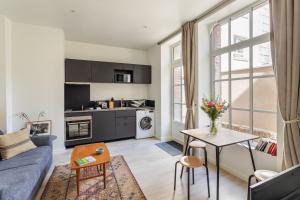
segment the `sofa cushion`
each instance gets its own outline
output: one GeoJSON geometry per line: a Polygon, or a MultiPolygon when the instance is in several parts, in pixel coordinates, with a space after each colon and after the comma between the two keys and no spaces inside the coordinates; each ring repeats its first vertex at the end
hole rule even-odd
{"type": "MultiPolygon", "coordinates": [[[[29,165],[12,169],[11,169],[0,171],[0,176],[2,181],[0,181],[0,199],[11,200],[20,200],[29,199],[31,195],[31,194],[39,181],[40,177],[42,173],[42,170],[38,164],[32,164],[34,165],[29,165]]],[[[6,161],[2,161],[0,162],[4,162],[6,161]]]]}
{"type": "Polygon", "coordinates": [[[36,147],[32,142],[30,138],[29,139],[28,129],[24,129],[19,131],[3,135],[0,135],[0,151],[2,159],[5,160],[13,157],[14,156],[26,151],[36,148],[36,147]]]}
{"type": "Polygon", "coordinates": [[[20,154],[10,159],[6,160],[0,161],[0,172],[3,170],[21,167],[24,166],[33,164],[37,164],[41,166],[42,168],[51,162],[52,162],[52,148],[49,146],[42,146],[36,148],[20,154]]]}

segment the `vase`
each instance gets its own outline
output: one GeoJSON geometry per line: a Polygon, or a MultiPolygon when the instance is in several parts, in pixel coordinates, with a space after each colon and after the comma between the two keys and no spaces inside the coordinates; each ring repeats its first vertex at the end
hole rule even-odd
{"type": "Polygon", "coordinates": [[[217,124],[216,120],[211,120],[209,129],[210,133],[210,134],[215,135],[216,135],[218,131],[217,124]]]}

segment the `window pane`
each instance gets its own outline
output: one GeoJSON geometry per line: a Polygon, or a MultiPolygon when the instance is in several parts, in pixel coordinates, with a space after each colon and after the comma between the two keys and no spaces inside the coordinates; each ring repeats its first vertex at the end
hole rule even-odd
{"type": "Polygon", "coordinates": [[[181,121],[181,104],[173,104],[174,106],[173,113],[174,111],[173,116],[174,121],[182,122],[181,121]]]}
{"type": "Polygon", "coordinates": [[[258,8],[253,11],[253,37],[254,37],[270,32],[270,11],[269,4],[267,4],[263,6],[258,8]]]}
{"type": "Polygon", "coordinates": [[[176,67],[174,68],[173,81],[174,85],[179,85],[181,84],[182,76],[182,68],[180,67],[176,67]]]}
{"type": "Polygon", "coordinates": [[[249,77],[249,48],[247,47],[248,48],[239,49],[231,53],[231,76],[232,78],[249,77]]]}
{"type": "Polygon", "coordinates": [[[185,119],[187,110],[186,105],[182,105],[182,123],[185,123],[185,119]]]}
{"type": "Polygon", "coordinates": [[[213,32],[214,44],[215,48],[221,48],[227,46],[228,46],[228,23],[226,23],[224,24],[215,26],[213,32]]]}
{"type": "Polygon", "coordinates": [[[254,112],[253,115],[253,123],[254,129],[253,127],[254,134],[258,135],[259,136],[269,138],[276,139],[277,125],[277,116],[276,114],[268,113],[254,112]]]}
{"type": "Polygon", "coordinates": [[[231,44],[239,43],[240,42],[249,39],[249,13],[246,14],[231,21],[231,44]]]}
{"type": "Polygon", "coordinates": [[[182,93],[182,103],[185,104],[186,103],[185,98],[185,89],[183,84],[181,89],[182,93]]]}
{"type": "Polygon", "coordinates": [[[173,59],[176,60],[181,59],[181,45],[179,45],[173,48],[173,59]]]}
{"type": "Polygon", "coordinates": [[[232,110],[232,129],[237,131],[249,133],[249,125],[250,127],[249,118],[249,111],[246,111],[232,110]]]}
{"type": "Polygon", "coordinates": [[[215,80],[226,79],[228,79],[228,70],[229,72],[228,63],[228,53],[226,53],[221,55],[215,56],[214,60],[215,64],[215,80]]]}
{"type": "Polygon", "coordinates": [[[228,86],[228,81],[217,81],[219,82],[215,82],[215,96],[217,97],[221,97],[222,100],[227,100],[225,101],[229,102],[229,98],[228,91],[229,93],[228,86]]]}
{"type": "Polygon", "coordinates": [[[277,94],[275,78],[274,77],[271,77],[267,78],[261,78],[253,79],[253,101],[254,109],[261,110],[272,111],[276,112],[277,108],[277,94]]]}
{"type": "Polygon", "coordinates": [[[228,110],[224,113],[223,113],[220,119],[221,126],[224,128],[229,128],[229,114],[228,110]]]}
{"type": "Polygon", "coordinates": [[[177,85],[179,86],[174,86],[174,100],[173,98],[174,103],[181,103],[181,99],[182,101],[181,96],[181,85],[177,85]]]}
{"type": "Polygon", "coordinates": [[[265,43],[254,46],[253,47],[253,75],[256,76],[273,74],[272,62],[271,53],[270,42],[265,43]]]}
{"type": "Polygon", "coordinates": [[[231,95],[232,93],[231,102],[231,106],[235,108],[244,108],[248,109],[249,107],[249,80],[247,79],[245,80],[235,80],[231,82],[231,95]]]}

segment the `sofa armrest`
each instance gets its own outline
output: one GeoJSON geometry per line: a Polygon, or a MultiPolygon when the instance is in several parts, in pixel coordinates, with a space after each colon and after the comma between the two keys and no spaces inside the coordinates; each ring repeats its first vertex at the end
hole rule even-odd
{"type": "Polygon", "coordinates": [[[31,139],[33,143],[37,146],[48,146],[52,147],[52,139],[50,135],[42,135],[40,136],[32,136],[31,139]]]}

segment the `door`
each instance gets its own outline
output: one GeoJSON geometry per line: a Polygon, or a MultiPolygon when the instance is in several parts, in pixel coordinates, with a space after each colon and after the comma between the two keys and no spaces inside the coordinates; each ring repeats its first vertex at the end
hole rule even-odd
{"type": "Polygon", "coordinates": [[[172,57],[172,63],[171,61],[172,67],[172,114],[172,138],[177,141],[179,142],[183,142],[184,140],[183,136],[184,135],[179,132],[184,129],[185,118],[186,114],[185,94],[184,81],[184,77],[182,61],[181,56],[181,44],[180,42],[175,44],[175,45],[171,47],[172,57]]]}
{"type": "Polygon", "coordinates": [[[65,62],[65,82],[91,82],[91,66],[89,61],[82,60],[66,59],[65,62]]]}
{"type": "Polygon", "coordinates": [[[136,117],[117,117],[116,120],[116,130],[117,138],[119,139],[124,138],[135,137],[136,135],[136,117]]]}
{"type": "Polygon", "coordinates": [[[113,83],[114,81],[114,68],[116,64],[117,63],[103,62],[91,61],[92,77],[92,82],[99,83],[113,83]]]}
{"type": "Polygon", "coordinates": [[[93,115],[92,128],[93,126],[92,133],[92,141],[95,142],[99,142],[117,139],[116,132],[116,112],[114,111],[97,111],[99,112],[94,112],[93,115]]]}

